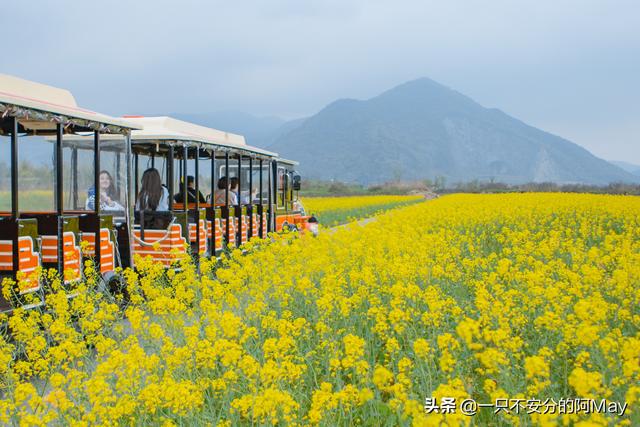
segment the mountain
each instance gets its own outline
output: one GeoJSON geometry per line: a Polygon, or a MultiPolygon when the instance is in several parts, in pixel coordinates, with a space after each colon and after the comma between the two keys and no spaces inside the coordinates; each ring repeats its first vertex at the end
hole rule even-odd
{"type": "Polygon", "coordinates": [[[246,113],[235,111],[218,111],[220,112],[192,114],[175,113],[169,115],[178,119],[195,123],[204,126],[210,127],[245,136],[247,143],[251,145],[263,148],[273,142],[281,127],[285,125],[286,121],[278,117],[259,117],[246,113]]]}
{"type": "Polygon", "coordinates": [[[329,179],[368,184],[397,180],[433,179],[437,176],[444,177],[448,183],[475,180],[494,180],[508,183],[541,182],[604,184],[617,181],[633,182],[639,179],[616,166],[594,156],[583,148],[571,142],[523,123],[499,110],[486,108],[464,95],[425,77],[396,87],[368,100],[341,99],[332,103],[313,116],[298,122],[293,128],[281,133],[268,148],[300,162],[299,170],[308,178],[329,179]]]}
{"type": "Polygon", "coordinates": [[[271,133],[264,141],[266,142],[265,147],[268,147],[274,144],[275,142],[300,126],[308,119],[306,118],[297,118],[283,123],[280,127],[273,131],[271,133]]]}
{"type": "Polygon", "coordinates": [[[626,171],[635,175],[640,176],[640,165],[634,164],[628,162],[620,161],[612,161],[610,160],[609,162],[617,166],[626,171]]]}

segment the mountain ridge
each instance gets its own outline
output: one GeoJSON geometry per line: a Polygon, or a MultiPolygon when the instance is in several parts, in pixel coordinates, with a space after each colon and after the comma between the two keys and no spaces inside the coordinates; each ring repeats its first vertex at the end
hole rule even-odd
{"type": "Polygon", "coordinates": [[[257,146],[262,148],[272,143],[280,130],[291,122],[276,116],[257,116],[252,114],[239,111],[229,110],[222,110],[214,112],[190,114],[191,113],[178,113],[166,114],[172,117],[198,124],[204,126],[222,130],[229,132],[243,135],[246,139],[248,144],[257,146]]]}
{"type": "Polygon", "coordinates": [[[300,160],[300,171],[310,178],[333,179],[370,184],[399,179],[422,179],[442,176],[451,181],[468,181],[478,179],[487,179],[512,183],[551,181],[559,183],[605,184],[616,181],[637,182],[637,177],[593,155],[577,144],[529,125],[496,108],[486,108],[467,96],[427,78],[420,78],[397,86],[367,100],[340,99],[331,103],[287,132],[280,134],[268,148],[286,157],[300,160]]]}
{"type": "Polygon", "coordinates": [[[618,167],[622,168],[624,170],[633,174],[634,175],[640,176],[640,165],[624,161],[609,160],[609,163],[613,164],[618,167]]]}

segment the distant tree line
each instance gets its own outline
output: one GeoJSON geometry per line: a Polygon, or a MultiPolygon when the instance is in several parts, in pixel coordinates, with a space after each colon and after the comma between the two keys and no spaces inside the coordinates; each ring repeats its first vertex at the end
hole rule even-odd
{"type": "Polygon", "coordinates": [[[560,184],[549,182],[517,184],[509,184],[497,182],[483,182],[478,180],[447,185],[445,177],[437,177],[433,180],[429,179],[418,181],[397,181],[366,186],[358,183],[348,183],[337,181],[303,180],[301,196],[315,197],[330,196],[349,196],[360,195],[393,194],[398,195],[405,194],[434,192],[442,194],[466,192],[464,193],[493,193],[516,192],[559,192],[632,195],[640,195],[640,185],[619,182],[601,186],[581,184],[560,184]]]}
{"type": "Polygon", "coordinates": [[[515,192],[558,192],[581,193],[607,194],[628,195],[640,195],[640,185],[627,183],[618,182],[600,186],[596,185],[578,184],[559,184],[551,182],[531,183],[512,185],[503,183],[470,181],[465,183],[456,183],[455,185],[438,190],[441,194],[462,192],[469,193],[492,193],[515,192]]]}
{"type": "MultiPolygon", "coordinates": [[[[53,180],[54,178],[52,166],[38,165],[34,165],[26,161],[22,161],[19,166],[19,184],[21,190],[48,189],[53,189],[53,180]]],[[[6,162],[0,162],[0,191],[9,191],[11,184],[11,170],[9,166],[6,162]]]]}
{"type": "Polygon", "coordinates": [[[305,180],[303,177],[302,188],[300,192],[301,196],[314,197],[328,197],[366,195],[401,195],[419,192],[429,192],[434,189],[422,181],[403,182],[399,181],[372,185],[368,186],[356,183],[348,183],[336,181],[305,180]]]}

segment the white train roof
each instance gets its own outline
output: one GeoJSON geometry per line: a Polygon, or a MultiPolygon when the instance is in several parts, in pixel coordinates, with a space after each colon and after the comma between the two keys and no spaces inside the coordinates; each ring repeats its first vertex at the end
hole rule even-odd
{"type": "Polygon", "coordinates": [[[126,129],[134,129],[135,125],[121,118],[116,118],[79,107],[72,93],[67,90],[7,75],[0,74],[0,106],[3,111],[16,108],[21,109],[19,117],[21,124],[29,129],[31,123],[34,128],[38,128],[37,121],[46,121],[47,114],[64,116],[68,119],[79,119],[90,122],[115,126],[126,129]],[[44,117],[37,117],[37,113],[42,113],[44,117]]]}
{"type": "Polygon", "coordinates": [[[278,157],[280,158],[275,159],[277,160],[277,162],[286,164],[294,166],[298,166],[299,164],[299,162],[292,160],[287,159],[278,157]]]}
{"type": "Polygon", "coordinates": [[[138,125],[141,129],[132,131],[132,143],[140,142],[164,140],[171,140],[187,142],[192,142],[247,151],[275,158],[277,154],[272,152],[248,145],[243,136],[195,124],[165,116],[155,117],[131,116],[123,116],[126,120],[138,125]]]}

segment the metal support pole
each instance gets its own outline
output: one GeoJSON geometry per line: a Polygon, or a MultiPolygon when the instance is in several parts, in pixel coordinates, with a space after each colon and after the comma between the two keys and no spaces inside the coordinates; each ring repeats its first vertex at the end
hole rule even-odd
{"type": "Polygon", "coordinates": [[[241,199],[242,181],[242,168],[241,170],[242,164],[242,155],[240,152],[238,155],[238,177],[237,175],[238,181],[238,189],[237,200],[238,206],[242,205],[241,199]]]}
{"type": "Polygon", "coordinates": [[[100,134],[97,129],[94,133],[94,160],[94,186],[95,190],[94,195],[94,210],[96,215],[97,225],[94,243],[95,247],[94,254],[96,263],[100,263],[101,259],[101,250],[100,213],[100,196],[101,198],[100,189],[100,134]]]}
{"type": "Polygon", "coordinates": [[[78,209],[79,202],[78,195],[78,152],[77,147],[73,147],[71,155],[71,175],[70,173],[71,181],[71,191],[70,204],[72,205],[72,209],[78,209]]]}
{"type": "Polygon", "coordinates": [[[170,170],[171,166],[169,163],[168,157],[169,157],[167,153],[167,158],[165,159],[166,165],[166,167],[164,179],[167,186],[168,189],[168,184],[170,181],[170,170]]]}
{"type": "Polygon", "coordinates": [[[168,206],[169,204],[169,210],[173,212],[173,205],[174,183],[174,162],[175,164],[174,157],[174,149],[173,145],[169,145],[168,156],[169,157],[167,167],[168,179],[167,177],[168,191],[170,196],[168,206]]]}
{"type": "MultiPolygon", "coordinates": [[[[188,187],[187,183],[188,169],[188,147],[184,144],[183,149],[182,185],[183,201],[183,211],[188,214],[188,187]]],[[[187,219],[187,225],[188,223],[188,217],[187,219]]]]}
{"type": "Polygon", "coordinates": [[[12,265],[15,272],[19,271],[19,257],[20,253],[19,248],[19,236],[18,227],[19,209],[18,186],[18,119],[15,117],[11,117],[11,157],[10,161],[11,165],[11,209],[12,219],[16,224],[16,229],[13,235],[12,265]]]}
{"type": "Polygon", "coordinates": [[[213,214],[211,224],[212,229],[211,231],[210,247],[211,249],[210,254],[213,258],[216,254],[216,231],[215,220],[217,219],[215,215],[215,211],[216,207],[215,204],[217,185],[216,175],[215,158],[215,151],[213,148],[211,152],[210,179],[211,177],[211,199],[209,200],[211,207],[209,208],[213,214]]]}
{"type": "Polygon", "coordinates": [[[12,218],[17,219],[19,215],[18,181],[19,176],[18,173],[18,120],[16,117],[12,117],[11,136],[11,202],[12,218]]]}
{"type": "Polygon", "coordinates": [[[196,230],[196,244],[197,248],[196,253],[196,259],[198,259],[200,252],[200,214],[199,209],[200,205],[199,196],[199,151],[200,150],[199,146],[195,146],[195,168],[194,172],[195,192],[195,208],[196,230]]]}
{"type": "Polygon", "coordinates": [[[251,211],[250,219],[249,224],[248,234],[250,237],[254,237],[253,234],[254,211],[253,210],[253,199],[252,195],[253,191],[253,158],[251,155],[249,158],[249,204],[251,211]]]}
{"type": "MultiPolygon", "coordinates": [[[[126,212],[125,216],[128,236],[128,243],[127,247],[129,258],[129,267],[135,268],[134,255],[134,213],[135,203],[134,198],[138,194],[132,194],[132,189],[133,189],[131,180],[132,178],[132,150],[130,133],[125,134],[125,151],[124,155],[126,172],[125,175],[125,192],[126,212]]],[[[143,230],[143,222],[141,219],[141,230],[143,230]]],[[[116,165],[119,171],[119,160],[116,165]]],[[[119,159],[119,154],[116,158],[119,159]]]]}
{"type": "Polygon", "coordinates": [[[251,156],[249,159],[249,204],[252,205],[253,203],[252,195],[253,189],[253,159],[251,156]]]}
{"type": "Polygon", "coordinates": [[[237,244],[239,247],[242,243],[242,239],[243,235],[242,230],[244,219],[242,213],[242,168],[242,154],[238,152],[238,170],[237,177],[238,181],[237,196],[237,206],[238,226],[236,232],[236,238],[237,244]]]}
{"type": "Polygon", "coordinates": [[[259,230],[259,235],[261,239],[265,237],[263,234],[262,220],[265,214],[264,212],[263,195],[262,197],[263,191],[263,160],[262,157],[259,161],[259,168],[260,172],[259,179],[259,201],[261,213],[260,217],[259,230]]]}
{"type": "Polygon", "coordinates": [[[56,165],[56,178],[55,182],[56,186],[55,191],[55,200],[57,219],[57,268],[63,282],[64,283],[64,224],[63,191],[64,193],[63,184],[63,135],[64,129],[62,124],[57,124],[56,129],[55,161],[56,165]]]}
{"type": "Polygon", "coordinates": [[[215,150],[211,150],[211,169],[210,173],[211,181],[211,198],[210,202],[212,206],[212,208],[215,208],[215,193],[217,189],[216,169],[215,164],[215,150]]]}
{"type": "Polygon", "coordinates": [[[272,214],[272,208],[273,178],[272,176],[273,172],[273,162],[269,160],[268,167],[268,171],[267,175],[268,181],[268,207],[267,224],[268,232],[272,232],[274,231],[271,218],[272,214]]]}
{"type": "Polygon", "coordinates": [[[134,196],[137,200],[137,198],[139,194],[139,177],[140,179],[139,172],[139,158],[138,153],[134,153],[134,190],[135,194],[134,196]]]}
{"type": "Polygon", "coordinates": [[[225,154],[225,175],[226,179],[225,194],[225,204],[227,213],[226,224],[226,233],[227,243],[229,244],[231,242],[228,242],[229,237],[230,225],[229,226],[231,215],[230,216],[229,197],[229,185],[230,181],[229,166],[229,153],[228,150],[225,154]]]}
{"type": "Polygon", "coordinates": [[[288,215],[293,209],[293,199],[292,178],[292,174],[289,170],[285,170],[285,187],[286,191],[285,196],[286,202],[285,206],[287,210],[288,215]]]}

